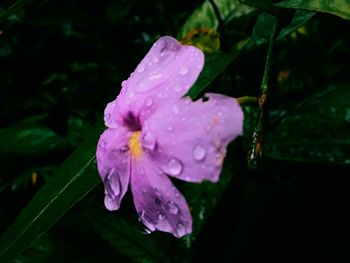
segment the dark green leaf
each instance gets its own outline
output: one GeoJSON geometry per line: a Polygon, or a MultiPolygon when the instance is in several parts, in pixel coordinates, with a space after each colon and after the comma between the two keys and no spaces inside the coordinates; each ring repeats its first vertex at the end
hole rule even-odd
{"type": "Polygon", "coordinates": [[[189,96],[193,98],[197,98],[204,90],[220,73],[224,71],[227,66],[239,55],[243,48],[247,46],[251,42],[249,38],[238,43],[234,49],[229,52],[224,52],[217,54],[207,55],[204,68],[195,84],[192,87],[187,94],[189,96]]]}
{"type": "Polygon", "coordinates": [[[170,261],[163,253],[160,247],[152,240],[150,235],[145,235],[135,225],[120,217],[113,214],[94,214],[89,209],[88,214],[88,218],[90,222],[101,236],[110,244],[116,248],[122,253],[126,255],[135,262],[144,263],[153,263],[157,262],[162,263],[166,263],[170,261]]]}
{"type": "Polygon", "coordinates": [[[285,0],[275,5],[275,6],[286,8],[291,8],[308,10],[313,11],[330,13],[331,14],[336,15],[345,19],[350,19],[350,1],[348,0],[306,0],[308,1],[302,0],[285,0]]]}
{"type": "Polygon", "coordinates": [[[190,207],[193,220],[193,229],[192,233],[184,238],[186,240],[186,244],[189,248],[192,243],[198,235],[201,229],[208,218],[220,200],[226,188],[231,181],[233,177],[232,167],[227,167],[223,169],[223,170],[220,176],[220,180],[216,183],[208,182],[204,182],[200,184],[186,184],[183,192],[190,207]]]}
{"type": "MultiPolygon", "coordinates": [[[[14,22],[22,20],[24,15],[24,6],[32,2],[31,0],[18,0],[6,9],[0,11],[0,22],[2,22],[8,19],[14,22]]],[[[49,0],[43,0],[37,1],[39,0],[35,1],[36,2],[36,6],[39,6],[43,4],[49,0]]]]}
{"type": "MultiPolygon", "coordinates": [[[[253,40],[257,45],[268,42],[270,38],[275,19],[275,16],[265,12],[260,14],[253,30],[253,34],[252,36],[253,40]]],[[[296,30],[310,20],[315,14],[315,12],[304,11],[302,10],[297,10],[294,14],[292,19],[289,24],[284,26],[278,35],[278,39],[282,38],[296,30]]]]}
{"type": "MultiPolygon", "coordinates": [[[[196,9],[188,19],[180,31],[179,38],[183,37],[189,32],[195,29],[202,28],[206,28],[217,29],[218,25],[218,22],[211,4],[206,0],[201,6],[196,9]]],[[[249,6],[242,4],[237,1],[227,0],[215,0],[215,4],[216,4],[220,12],[222,19],[226,22],[231,20],[242,16],[247,15],[254,11],[255,9],[249,6]]]]}
{"type": "Polygon", "coordinates": [[[279,159],[306,161],[326,161],[346,164],[350,164],[350,139],[349,135],[350,121],[350,92],[349,85],[345,87],[332,87],[325,92],[313,96],[300,104],[291,112],[287,112],[280,122],[267,133],[265,141],[265,151],[266,155],[279,159]]]}
{"type": "Polygon", "coordinates": [[[33,122],[25,122],[16,126],[0,129],[0,151],[8,152],[12,152],[26,154],[45,153],[50,151],[55,150],[61,149],[65,147],[65,140],[47,127],[37,124],[33,122]]]}
{"type": "Polygon", "coordinates": [[[95,165],[95,152],[97,139],[97,135],[94,135],[85,143],[79,147],[53,176],[49,182],[42,188],[22,211],[14,223],[0,239],[0,262],[5,262],[19,253],[47,230],[66,212],[100,182],[95,165]]]}

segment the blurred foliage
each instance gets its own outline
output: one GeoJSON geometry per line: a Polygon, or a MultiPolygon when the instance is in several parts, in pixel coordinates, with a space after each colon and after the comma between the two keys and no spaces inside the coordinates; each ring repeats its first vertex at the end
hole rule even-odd
{"type": "Polygon", "coordinates": [[[118,0],[94,1],[3,0],[0,4],[0,169],[0,232],[0,261],[25,262],[155,262],[246,262],[265,259],[292,262],[304,258],[312,261],[347,262],[350,230],[346,208],[349,201],[350,171],[349,130],[350,114],[350,49],[349,20],[349,2],[345,0],[319,1],[243,0],[239,1],[215,0],[225,26],[225,33],[221,30],[210,1],[166,1],[154,0],[150,2],[118,0]],[[193,233],[179,241],[164,233],[144,234],[133,206],[130,194],[125,196],[120,212],[111,213],[103,208],[103,188],[96,170],[94,154],[105,105],[119,94],[121,81],[127,78],[153,42],[161,35],[177,36],[184,42],[207,48],[205,68],[188,95],[196,99],[206,92],[219,92],[233,97],[259,96],[267,45],[274,16],[281,18],[282,26],[274,54],[263,141],[264,155],[261,170],[253,172],[247,169],[246,160],[258,114],[258,106],[245,106],[245,135],[231,144],[219,183],[186,184],[175,180],[176,186],[183,192],[190,206],[193,218],[193,233]],[[229,49],[220,51],[222,40],[229,49]]]}

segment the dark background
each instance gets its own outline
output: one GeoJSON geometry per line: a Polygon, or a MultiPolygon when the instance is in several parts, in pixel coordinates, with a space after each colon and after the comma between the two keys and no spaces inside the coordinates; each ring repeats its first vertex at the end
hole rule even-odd
{"type": "MultiPolygon", "coordinates": [[[[246,158],[257,113],[256,108],[245,106],[246,118],[246,131],[243,137],[234,142],[228,158],[234,165],[234,176],[223,192],[222,197],[201,230],[191,249],[184,249],[184,241],[175,240],[168,234],[157,233],[152,235],[163,244],[171,262],[247,262],[268,260],[283,262],[307,261],[349,262],[350,217],[348,213],[350,197],[350,149],[350,95],[349,91],[350,55],[349,21],[327,14],[316,14],[303,28],[277,42],[272,65],[270,96],[268,105],[269,117],[264,127],[266,152],[257,171],[248,169],[246,158]]],[[[121,81],[127,78],[155,40],[162,35],[176,36],[192,12],[201,5],[203,1],[163,1],[159,0],[145,1],[70,1],[32,1],[14,10],[10,17],[0,20],[0,231],[4,232],[13,222],[22,209],[62,163],[101,121],[105,105],[119,93],[121,81]],[[15,139],[24,131],[30,131],[38,142],[15,139]]],[[[89,194],[64,216],[40,241],[17,258],[17,262],[124,262],[134,262],[93,227],[90,212],[113,219],[103,208],[103,190],[101,185],[89,194]]],[[[245,49],[234,62],[206,89],[234,96],[258,96],[265,61],[266,44],[245,49]]],[[[246,17],[242,17],[227,23],[227,37],[231,46],[239,39],[250,36],[260,10],[246,17]]],[[[127,194],[120,215],[141,230],[132,206],[131,195],[127,194]]],[[[14,1],[2,1],[0,7],[4,12],[14,1]]]]}

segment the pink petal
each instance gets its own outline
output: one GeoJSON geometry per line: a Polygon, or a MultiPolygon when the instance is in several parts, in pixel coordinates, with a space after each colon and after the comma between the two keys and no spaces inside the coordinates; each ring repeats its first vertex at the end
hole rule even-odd
{"type": "Polygon", "coordinates": [[[97,164],[98,170],[105,187],[105,205],[108,210],[119,210],[120,202],[127,190],[130,176],[130,158],[127,146],[128,138],[129,135],[127,130],[123,128],[116,129],[106,129],[100,137],[96,154],[97,164]]]}
{"type": "Polygon", "coordinates": [[[164,174],[145,153],[140,159],[132,160],[131,185],[134,203],[142,223],[151,231],[157,230],[170,233],[179,238],[192,232],[192,218],[186,201],[179,191],[174,187],[167,175],[164,174]]]}
{"type": "Polygon", "coordinates": [[[131,112],[135,117],[139,119],[141,124],[149,116],[155,111],[174,100],[182,97],[194,83],[202,69],[204,64],[204,56],[200,49],[190,46],[182,46],[178,41],[171,37],[167,36],[160,38],[152,47],[145,57],[136,68],[127,80],[122,82],[122,90],[117,99],[117,104],[118,110],[124,117],[131,112]]]}
{"type": "Polygon", "coordinates": [[[218,181],[226,151],[227,144],[242,134],[243,124],[243,113],[239,105],[235,99],[225,96],[217,94],[206,94],[208,101],[199,100],[193,103],[189,98],[184,98],[170,104],[166,107],[154,113],[145,123],[142,133],[152,135],[156,143],[155,150],[149,152],[165,173],[169,175],[185,181],[194,182],[199,182],[205,180],[209,180],[214,182],[218,181]]]}

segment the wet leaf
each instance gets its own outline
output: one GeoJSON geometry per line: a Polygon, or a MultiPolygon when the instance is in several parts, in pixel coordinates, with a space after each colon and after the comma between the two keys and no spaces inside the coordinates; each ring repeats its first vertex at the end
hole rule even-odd
{"type": "Polygon", "coordinates": [[[22,211],[14,223],[5,233],[0,239],[0,262],[5,262],[18,254],[39,237],[53,225],[57,222],[58,219],[100,182],[95,165],[95,153],[97,138],[96,134],[90,137],[88,141],[80,146],[67,160],[58,170],[49,181],[34,197],[22,211]]]}
{"type": "Polygon", "coordinates": [[[286,8],[304,9],[305,10],[320,12],[324,12],[339,16],[343,18],[344,19],[350,19],[350,1],[348,0],[330,0],[326,1],[320,0],[306,0],[308,1],[300,0],[285,0],[281,2],[280,1],[277,5],[276,3],[275,6],[286,8]]]}
{"type": "Polygon", "coordinates": [[[348,85],[340,87],[333,86],[326,91],[315,95],[296,106],[292,111],[284,113],[279,121],[267,132],[265,140],[265,154],[273,158],[280,159],[302,161],[325,161],[346,164],[350,164],[350,139],[349,135],[350,121],[350,90],[348,85]]]}

